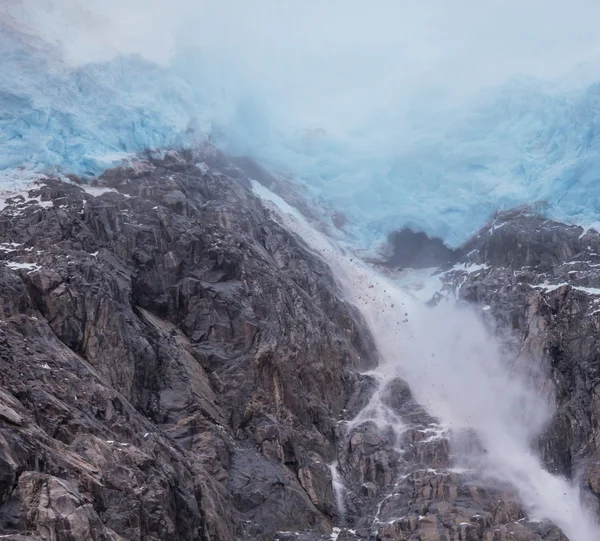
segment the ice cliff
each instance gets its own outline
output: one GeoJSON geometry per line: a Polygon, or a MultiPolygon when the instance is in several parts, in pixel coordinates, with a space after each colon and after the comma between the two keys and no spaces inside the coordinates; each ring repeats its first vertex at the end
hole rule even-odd
{"type": "Polygon", "coordinates": [[[151,148],[183,146],[204,137],[199,114],[195,111],[191,90],[187,84],[164,69],[136,56],[118,57],[111,61],[72,67],[62,62],[59,51],[49,45],[13,32],[2,31],[0,35],[0,49],[2,53],[0,76],[0,169],[23,167],[38,170],[51,170],[89,176],[99,173],[124,154],[151,148]]]}
{"type": "Polygon", "coordinates": [[[411,114],[398,116],[385,111],[342,137],[319,127],[292,126],[276,120],[266,103],[248,91],[229,94],[218,85],[210,86],[196,66],[188,69],[181,59],[168,69],[135,56],[118,56],[108,62],[97,62],[73,67],[64,63],[55,47],[5,28],[0,34],[0,167],[4,183],[14,183],[13,169],[46,170],[90,176],[117,162],[123,155],[150,148],[191,146],[208,137],[232,154],[249,154],[272,170],[286,175],[307,187],[311,193],[347,218],[345,230],[355,244],[374,250],[390,231],[406,225],[443,238],[451,247],[461,244],[496,211],[525,203],[539,202],[549,217],[591,226],[600,208],[600,146],[598,138],[600,85],[592,85],[582,89],[561,90],[523,79],[480,95],[468,105],[452,110],[424,102],[416,105],[411,114]]]}

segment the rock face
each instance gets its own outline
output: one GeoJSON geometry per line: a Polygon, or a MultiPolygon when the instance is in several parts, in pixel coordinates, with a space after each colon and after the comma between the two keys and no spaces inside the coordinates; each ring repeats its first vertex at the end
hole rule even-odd
{"type": "MultiPolygon", "coordinates": [[[[390,412],[409,426],[399,439],[367,418],[351,424],[378,386],[368,372],[377,362],[374,347],[357,311],[341,298],[327,264],[277,223],[250,190],[248,162],[232,162],[209,146],[191,153],[163,153],[105,173],[95,188],[49,178],[27,194],[9,199],[0,216],[0,532],[9,540],[93,541],[132,540],[279,540],[356,539],[443,541],[565,541],[565,537],[551,524],[531,522],[509,488],[489,488],[455,468],[450,438],[414,399],[407,384],[398,378],[380,391],[390,412]]],[[[551,471],[581,478],[592,502],[600,496],[598,357],[596,299],[600,299],[600,240],[597,234],[545,221],[522,210],[500,215],[460,252],[451,254],[461,264],[441,274],[445,294],[453,290],[463,301],[481,305],[509,348],[548,367],[539,387],[556,398],[557,414],[538,446],[551,471]]]]}
{"type": "Polygon", "coordinates": [[[554,398],[556,410],[552,422],[539,442],[539,450],[549,471],[572,478],[581,477],[582,486],[591,494],[590,501],[598,508],[599,487],[597,483],[600,454],[600,405],[598,398],[600,379],[600,341],[598,335],[600,320],[600,237],[597,232],[546,220],[524,208],[500,214],[465,247],[465,262],[480,268],[474,272],[467,272],[459,292],[461,299],[489,307],[487,317],[492,318],[517,359],[540,362],[542,369],[538,382],[540,391],[554,398]]]}
{"type": "Polygon", "coordinates": [[[430,267],[438,267],[453,263],[457,260],[457,255],[456,251],[449,248],[438,238],[431,238],[426,234],[422,232],[416,232],[406,228],[399,231],[393,232],[389,237],[388,241],[390,246],[391,254],[388,260],[387,265],[394,267],[423,268],[430,267]]]}
{"type": "Polygon", "coordinates": [[[338,517],[328,464],[334,460],[339,419],[358,410],[361,381],[357,373],[375,365],[372,349],[353,308],[341,301],[326,264],[275,223],[250,190],[246,177],[211,148],[187,161],[177,154],[136,164],[135,169],[108,172],[102,180],[103,188],[89,189],[51,179],[27,195],[10,200],[0,215],[0,367],[0,531],[51,540],[272,539],[276,531],[307,530],[328,533],[338,517]]]}

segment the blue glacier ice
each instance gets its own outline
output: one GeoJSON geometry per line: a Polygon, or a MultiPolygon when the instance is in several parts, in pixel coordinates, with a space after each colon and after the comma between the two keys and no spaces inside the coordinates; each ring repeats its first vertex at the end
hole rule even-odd
{"type": "Polygon", "coordinates": [[[326,207],[346,215],[348,238],[359,247],[376,251],[391,230],[407,226],[441,237],[450,246],[459,246],[496,211],[525,203],[542,202],[549,217],[590,226],[600,220],[600,84],[569,90],[520,78],[500,87],[480,93],[469,104],[454,108],[438,107],[423,100],[408,114],[394,116],[392,111],[383,111],[341,135],[320,127],[292,125],[279,121],[269,108],[269,101],[249,91],[228,94],[218,85],[204,80],[201,68],[186,69],[185,62],[176,62],[168,69],[137,56],[118,56],[111,60],[72,67],[62,62],[59,51],[44,42],[27,39],[15,32],[1,32],[0,41],[0,170],[19,168],[94,176],[126,154],[150,148],[193,146],[207,137],[230,153],[250,155],[275,173],[284,174],[303,186],[326,207]]]}
{"type": "Polygon", "coordinates": [[[408,226],[442,238],[451,246],[457,246],[469,238],[495,211],[533,202],[551,218],[592,226],[600,219],[600,83],[578,90],[560,91],[529,80],[517,80],[500,88],[483,93],[468,107],[453,111],[421,112],[408,119],[392,120],[380,118],[363,127],[344,140],[330,137],[322,130],[289,135],[274,133],[257,145],[248,136],[251,127],[238,124],[250,114],[238,115],[230,125],[229,140],[224,142],[231,151],[252,154],[271,169],[284,172],[309,188],[313,194],[347,216],[353,233],[366,248],[382,241],[390,230],[408,226]]]}
{"type": "Polygon", "coordinates": [[[51,45],[15,32],[0,31],[0,170],[18,167],[94,176],[123,155],[151,148],[186,146],[205,138],[206,132],[201,112],[196,110],[190,86],[167,70],[136,56],[119,56],[111,61],[72,67],[63,62],[59,51],[51,45]]]}

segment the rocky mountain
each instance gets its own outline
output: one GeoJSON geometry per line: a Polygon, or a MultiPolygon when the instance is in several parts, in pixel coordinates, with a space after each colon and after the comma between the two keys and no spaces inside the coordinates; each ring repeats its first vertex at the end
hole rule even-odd
{"type": "MultiPolygon", "coordinates": [[[[379,363],[373,340],[358,310],[345,299],[327,264],[297,236],[283,228],[252,190],[246,162],[232,161],[209,145],[193,152],[153,154],[102,174],[94,186],[47,177],[29,192],[9,198],[0,214],[0,531],[8,541],[304,540],[563,541],[567,539],[553,524],[533,520],[510,486],[487,485],[477,475],[456,467],[453,439],[414,398],[407,383],[397,378],[381,390],[370,372],[379,363]],[[375,391],[407,428],[400,439],[372,419],[357,417],[375,391]]],[[[579,479],[597,513],[600,494],[599,413],[600,238],[596,232],[545,220],[525,208],[500,214],[438,271],[440,289],[432,304],[450,295],[477,306],[515,360],[515,370],[536,374],[539,391],[556,401],[556,415],[536,445],[549,471],[579,479]]],[[[403,234],[395,236],[395,253],[402,253],[403,234]]],[[[438,242],[433,252],[445,254],[438,242]]]]}

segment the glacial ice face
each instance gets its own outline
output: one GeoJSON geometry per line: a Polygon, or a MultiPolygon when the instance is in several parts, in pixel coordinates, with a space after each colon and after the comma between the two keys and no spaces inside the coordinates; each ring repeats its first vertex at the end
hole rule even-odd
{"type": "Polygon", "coordinates": [[[270,103],[248,89],[226,90],[227,81],[211,81],[198,64],[191,64],[184,58],[177,59],[169,69],[135,56],[118,56],[112,60],[71,67],[65,64],[56,48],[13,32],[0,32],[0,171],[18,167],[92,175],[117,162],[121,156],[149,148],[191,146],[210,134],[213,141],[231,153],[251,155],[272,171],[288,175],[308,188],[313,196],[347,217],[346,232],[352,244],[375,252],[391,230],[406,226],[443,238],[451,247],[461,244],[497,210],[525,203],[543,202],[549,217],[592,226],[600,210],[600,148],[599,139],[600,84],[580,90],[561,90],[523,79],[477,96],[470,104],[453,109],[439,105],[432,97],[416,102],[408,114],[374,113],[370,121],[340,135],[320,126],[307,128],[285,122],[273,112],[270,103]]]}
{"type": "Polygon", "coordinates": [[[203,138],[206,132],[201,115],[196,109],[190,88],[187,84],[164,69],[136,56],[118,57],[109,62],[95,63],[72,67],[64,63],[57,49],[46,43],[27,38],[15,32],[1,31],[0,48],[2,55],[0,62],[0,170],[19,167],[89,175],[97,174],[126,154],[150,148],[185,146],[203,138]]]}
{"type": "Polygon", "coordinates": [[[283,171],[305,183],[316,197],[322,198],[349,218],[352,231],[366,247],[383,240],[389,231],[406,226],[443,238],[450,246],[457,246],[467,239],[498,210],[533,202],[550,217],[591,226],[597,221],[600,208],[600,84],[576,91],[557,91],[529,81],[517,81],[478,97],[476,102],[459,110],[420,111],[407,118],[389,120],[382,117],[357,131],[345,141],[328,137],[327,132],[314,130],[286,138],[277,133],[265,144],[251,148],[249,140],[238,141],[243,130],[235,126],[230,132],[232,150],[252,153],[271,169],[283,171]]]}

